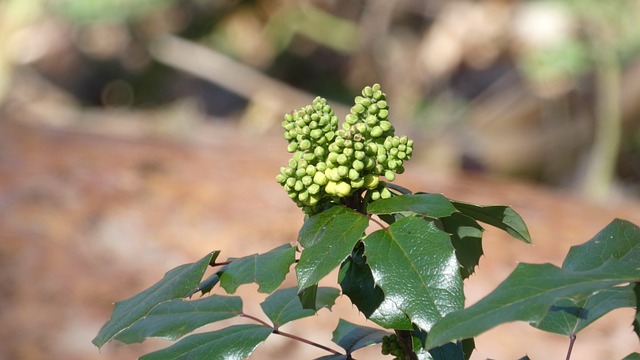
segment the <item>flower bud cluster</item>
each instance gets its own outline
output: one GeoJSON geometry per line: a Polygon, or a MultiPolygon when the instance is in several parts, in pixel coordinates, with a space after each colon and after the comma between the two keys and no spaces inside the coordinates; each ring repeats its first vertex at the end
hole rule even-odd
{"type": "Polygon", "coordinates": [[[372,200],[391,197],[391,193],[384,182],[379,177],[383,176],[388,181],[393,181],[396,175],[404,171],[403,162],[411,158],[413,142],[405,136],[399,137],[394,134],[394,129],[388,119],[388,107],[385,94],[381,91],[379,84],[364,88],[361,96],[356,97],[355,103],[342,126],[338,131],[338,120],[325,99],[318,97],[309,105],[297,111],[286,114],[282,125],[285,131],[284,137],[289,142],[288,151],[294,154],[287,167],[282,167],[276,179],[285,189],[297,205],[312,213],[314,208],[329,202],[339,202],[341,198],[349,197],[359,191],[366,190],[372,200]]]}

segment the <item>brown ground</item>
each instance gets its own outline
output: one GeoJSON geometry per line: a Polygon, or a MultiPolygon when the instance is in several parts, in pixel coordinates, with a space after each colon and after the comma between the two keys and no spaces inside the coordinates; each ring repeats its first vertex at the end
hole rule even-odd
{"type": "MultiPolygon", "coordinates": [[[[209,132],[207,142],[189,143],[157,139],[126,139],[0,119],[0,324],[0,360],[79,359],[131,359],[158,346],[158,342],[127,347],[110,343],[99,352],[90,342],[109,315],[114,302],[133,295],[159,279],[167,270],[182,263],[195,261],[213,249],[223,250],[222,256],[241,256],[268,250],[281,243],[294,241],[303,217],[273,179],[278,168],[288,158],[279,135],[263,135],[258,138],[225,125],[211,125],[202,131],[209,132]]],[[[599,205],[533,185],[481,176],[462,175],[444,176],[429,172],[416,161],[397,182],[415,190],[442,193],[449,197],[484,204],[508,204],[521,214],[529,225],[536,246],[523,245],[491,228],[486,232],[485,253],[479,272],[468,281],[470,302],[475,301],[502,281],[519,261],[560,263],[570,245],[586,241],[617,216],[640,224],[640,202],[599,205]]],[[[480,337],[475,358],[515,359],[528,353],[532,359],[564,358],[567,339],[542,333],[524,324],[509,324],[480,337]]],[[[612,313],[579,335],[573,359],[616,359],[640,348],[630,326],[631,310],[612,313]]],[[[306,359],[327,354],[275,336],[256,352],[255,359],[306,359]]],[[[326,312],[288,330],[326,343],[339,315],[326,312]]],[[[358,318],[347,299],[341,297],[334,310],[352,320],[358,318]]],[[[258,314],[259,295],[247,300],[246,311],[258,314]]],[[[360,354],[359,359],[375,359],[377,350],[360,354]]],[[[255,294],[255,287],[243,286],[241,294],[255,294]]]]}

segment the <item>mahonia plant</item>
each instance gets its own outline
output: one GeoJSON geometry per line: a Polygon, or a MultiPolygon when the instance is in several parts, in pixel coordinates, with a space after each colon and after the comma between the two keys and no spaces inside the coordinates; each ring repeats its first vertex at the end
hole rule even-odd
{"type": "MultiPolygon", "coordinates": [[[[446,198],[442,194],[414,193],[391,182],[404,171],[404,162],[412,157],[413,142],[405,136],[398,137],[390,121],[386,96],[378,84],[365,87],[341,126],[326,100],[318,97],[309,105],[285,115],[282,124],[292,157],[275,178],[305,215],[296,244],[286,243],[267,252],[217,262],[220,251],[213,251],[195,263],[181,265],[168,272],[162,280],[131,298],[116,303],[112,315],[92,342],[99,347],[114,339],[131,344],[155,336],[179,341],[168,347],[143,356],[140,360],[216,359],[237,360],[246,358],[270,336],[278,334],[329,352],[321,360],[352,360],[356,350],[379,343],[382,353],[396,360],[469,359],[474,350],[474,337],[504,322],[525,321],[541,330],[566,336],[570,340],[566,358],[570,358],[577,333],[607,312],[622,307],[636,308],[634,330],[640,337],[640,315],[637,311],[640,295],[640,227],[617,218],[591,240],[570,250],[560,268],[550,264],[519,264],[509,277],[485,298],[465,309],[463,281],[474,272],[482,255],[482,223],[497,227],[526,244],[532,241],[522,218],[507,205],[479,206],[446,198]],[[376,327],[353,324],[340,319],[331,339],[340,350],[282,330],[284,324],[316,314],[321,309],[330,309],[341,293],[376,327]],[[261,305],[263,315],[244,312],[242,298],[233,295],[240,285],[255,282],[260,292],[269,294],[261,305]],[[242,318],[245,322],[217,330],[190,334],[200,327],[231,318],[242,318]],[[317,283],[338,268],[338,288],[320,287],[317,283]],[[297,287],[280,288],[292,267],[297,278],[297,287]],[[224,294],[209,294],[221,286],[224,294]],[[206,269],[213,268],[213,273],[204,279],[206,269]],[[203,297],[191,299],[198,292],[203,297]]],[[[627,357],[638,359],[637,353],[627,357]]]]}
{"type": "Polygon", "coordinates": [[[312,104],[285,115],[282,125],[285,131],[283,136],[288,142],[287,151],[294,154],[287,167],[281,167],[276,179],[285,189],[293,201],[309,215],[313,215],[334,204],[344,203],[344,199],[364,193],[368,199],[374,200],[390,198],[391,194],[384,181],[379,181],[382,176],[388,181],[393,181],[397,175],[404,172],[403,162],[410,159],[413,151],[413,141],[404,136],[398,137],[389,119],[389,111],[385,93],[381,91],[379,83],[363,88],[362,95],[355,98],[355,102],[341,127],[326,99],[317,97],[312,104]]]}

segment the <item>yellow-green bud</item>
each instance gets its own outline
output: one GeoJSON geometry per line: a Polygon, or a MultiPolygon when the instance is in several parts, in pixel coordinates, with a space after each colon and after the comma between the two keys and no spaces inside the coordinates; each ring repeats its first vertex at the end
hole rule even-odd
{"type": "Polygon", "coordinates": [[[320,172],[322,171],[317,171],[314,176],[313,178],[313,182],[318,185],[322,186],[327,184],[328,180],[325,174],[326,173],[320,172]]]}
{"type": "Polygon", "coordinates": [[[380,193],[380,197],[384,199],[387,199],[391,197],[392,195],[388,188],[385,187],[380,193]]]}
{"type": "Polygon", "coordinates": [[[351,191],[351,185],[343,181],[337,183],[335,188],[335,192],[338,197],[345,197],[349,195],[351,191]]]}
{"type": "Polygon", "coordinates": [[[325,192],[330,195],[336,195],[336,187],[337,183],[333,181],[328,181],[325,187],[325,192]]]}
{"type": "Polygon", "coordinates": [[[385,178],[389,181],[394,181],[395,179],[395,175],[391,170],[387,170],[385,173],[385,178]]]}
{"type": "Polygon", "coordinates": [[[369,175],[364,176],[363,181],[364,179],[364,187],[370,190],[374,189],[378,186],[379,182],[379,178],[376,176],[372,174],[367,174],[369,175]]]}

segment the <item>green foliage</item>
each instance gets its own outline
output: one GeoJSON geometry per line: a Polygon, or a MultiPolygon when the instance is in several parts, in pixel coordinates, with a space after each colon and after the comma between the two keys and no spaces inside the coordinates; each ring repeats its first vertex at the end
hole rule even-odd
{"type": "MultiPolygon", "coordinates": [[[[388,120],[386,97],[378,85],[365,88],[347,117],[342,129],[337,130],[337,120],[324,99],[317,98],[312,105],[287,115],[283,124],[293,157],[288,167],[281,169],[278,179],[294,201],[307,214],[296,245],[285,244],[265,253],[216,262],[219,252],[210,253],[198,262],[177,267],[156,284],[132,298],[116,303],[112,316],[93,341],[98,347],[113,339],[126,343],[140,342],[149,337],[163,337],[178,341],[170,347],[142,356],[143,360],[196,359],[244,359],[272,334],[286,336],[327,351],[326,360],[354,360],[352,353],[366,346],[381,344],[383,354],[400,359],[469,359],[475,347],[473,337],[504,322],[525,321],[542,330],[571,337],[606,313],[621,307],[638,308],[640,289],[640,228],[624,220],[615,220],[591,240],[570,250],[561,268],[548,264],[520,264],[504,282],[482,300],[465,309],[463,281],[474,272],[482,255],[483,223],[499,228],[523,243],[531,243],[530,234],[522,218],[510,206],[479,206],[449,199],[440,194],[412,193],[403,187],[387,183],[402,171],[402,162],[410,157],[412,145],[409,139],[396,137],[388,120]],[[366,318],[379,326],[371,328],[340,320],[331,339],[343,352],[282,331],[281,326],[331,308],[342,292],[366,318]],[[244,312],[241,297],[207,293],[216,291],[218,284],[229,294],[248,283],[258,283],[258,291],[270,294],[260,305],[269,322],[244,312]],[[225,319],[237,318],[252,320],[256,324],[236,324],[217,330],[188,335],[193,331],[225,319]],[[337,269],[340,289],[318,286],[318,282],[337,269]],[[292,266],[295,270],[297,286],[279,289],[292,266]],[[203,281],[208,266],[216,269],[203,281]],[[199,292],[204,296],[194,301],[189,298],[199,292]]],[[[636,312],[634,330],[640,335],[640,315],[636,312]]]]}

